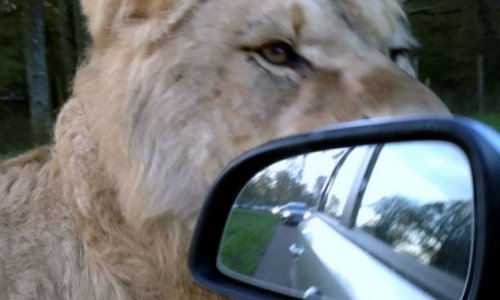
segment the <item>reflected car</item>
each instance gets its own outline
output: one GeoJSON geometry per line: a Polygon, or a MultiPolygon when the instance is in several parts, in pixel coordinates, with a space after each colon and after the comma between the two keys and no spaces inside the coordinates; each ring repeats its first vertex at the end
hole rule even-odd
{"type": "Polygon", "coordinates": [[[291,202],[281,207],[279,211],[280,219],[283,220],[284,224],[287,225],[295,226],[305,219],[308,219],[311,215],[309,208],[306,203],[300,202],[291,202]]]}

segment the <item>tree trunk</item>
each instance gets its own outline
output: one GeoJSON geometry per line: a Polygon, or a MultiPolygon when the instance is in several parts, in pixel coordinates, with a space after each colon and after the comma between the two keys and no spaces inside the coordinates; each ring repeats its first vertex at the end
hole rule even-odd
{"type": "Polygon", "coordinates": [[[478,109],[478,113],[480,114],[484,114],[485,112],[485,95],[484,86],[484,59],[482,55],[478,55],[477,60],[477,93],[478,109]]]}
{"type": "Polygon", "coordinates": [[[27,79],[30,95],[30,113],[33,141],[35,145],[45,144],[50,140],[53,123],[52,107],[50,99],[49,85],[44,32],[45,21],[44,10],[44,2],[39,0],[26,0],[26,46],[25,51],[26,59],[27,79]]]}
{"type": "Polygon", "coordinates": [[[59,37],[62,55],[62,65],[64,74],[63,79],[61,83],[62,87],[62,99],[66,99],[68,96],[68,88],[72,80],[74,72],[74,68],[73,55],[69,43],[70,38],[68,28],[67,7],[66,0],[57,0],[58,10],[58,24],[60,36],[59,37]]]}

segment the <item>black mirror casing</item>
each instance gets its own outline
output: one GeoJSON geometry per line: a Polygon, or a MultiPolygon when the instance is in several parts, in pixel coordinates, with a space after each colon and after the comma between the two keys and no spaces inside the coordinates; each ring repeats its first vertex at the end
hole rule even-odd
{"type": "Polygon", "coordinates": [[[229,277],[221,272],[217,267],[217,257],[225,225],[235,200],[246,183],[258,172],[274,162],[290,157],[313,151],[359,145],[420,140],[442,140],[451,142],[462,148],[470,160],[474,183],[474,231],[471,263],[463,299],[494,299],[500,297],[500,291],[497,286],[497,271],[500,267],[500,198],[500,185],[496,186],[500,180],[500,135],[492,129],[478,122],[464,118],[438,117],[436,118],[423,118],[358,121],[337,126],[320,129],[307,133],[281,139],[265,144],[246,153],[231,163],[218,178],[209,193],[199,218],[190,248],[189,266],[196,281],[201,285],[215,292],[242,299],[292,299],[294,298],[248,284],[229,277]]]}

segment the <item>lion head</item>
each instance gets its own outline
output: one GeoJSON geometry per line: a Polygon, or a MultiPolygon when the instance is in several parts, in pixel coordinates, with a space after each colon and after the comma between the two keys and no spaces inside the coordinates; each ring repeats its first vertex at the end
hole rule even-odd
{"type": "MultiPolygon", "coordinates": [[[[81,0],[93,41],[86,60],[77,73],[73,96],[60,115],[56,130],[56,149],[68,186],[64,190],[76,203],[82,219],[94,220],[87,236],[88,243],[99,240],[99,232],[108,230],[106,245],[111,244],[110,237],[117,232],[108,223],[141,225],[153,220],[166,218],[180,222],[193,223],[209,186],[224,166],[241,153],[268,140],[330,124],[363,118],[428,113],[448,113],[447,109],[433,93],[415,79],[407,53],[416,43],[408,31],[405,16],[398,0],[81,0]],[[101,199],[98,205],[116,205],[113,211],[121,217],[102,217],[110,210],[97,208],[96,199],[101,199]]],[[[141,239],[135,235],[126,239],[141,239]]],[[[122,237],[114,243],[124,243],[122,237]]]]}
{"type": "Polygon", "coordinates": [[[435,95],[415,79],[406,52],[416,44],[406,28],[406,19],[398,0],[280,0],[268,1],[202,0],[82,0],[83,9],[88,19],[93,41],[88,60],[77,74],[73,101],[80,103],[104,168],[121,192],[122,208],[126,215],[143,220],[170,212],[181,215],[190,215],[197,207],[209,183],[225,164],[242,152],[267,140],[329,124],[363,118],[409,114],[448,112],[435,95]]]}

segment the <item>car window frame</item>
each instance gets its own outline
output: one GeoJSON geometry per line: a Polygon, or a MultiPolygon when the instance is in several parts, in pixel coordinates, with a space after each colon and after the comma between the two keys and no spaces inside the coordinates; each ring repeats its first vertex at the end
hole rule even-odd
{"type": "Polygon", "coordinates": [[[337,218],[326,213],[325,214],[336,220],[343,225],[347,226],[354,221],[351,219],[353,207],[350,203],[352,202],[353,198],[357,196],[357,192],[363,183],[363,176],[369,166],[370,160],[377,145],[361,145],[357,146],[349,147],[347,151],[335,166],[330,175],[321,194],[317,211],[324,212],[325,207],[328,200],[329,194],[338,174],[346,161],[355,149],[359,147],[367,147],[366,153],[365,153],[359,169],[356,173],[348,194],[344,207],[338,218],[337,218]]]}

